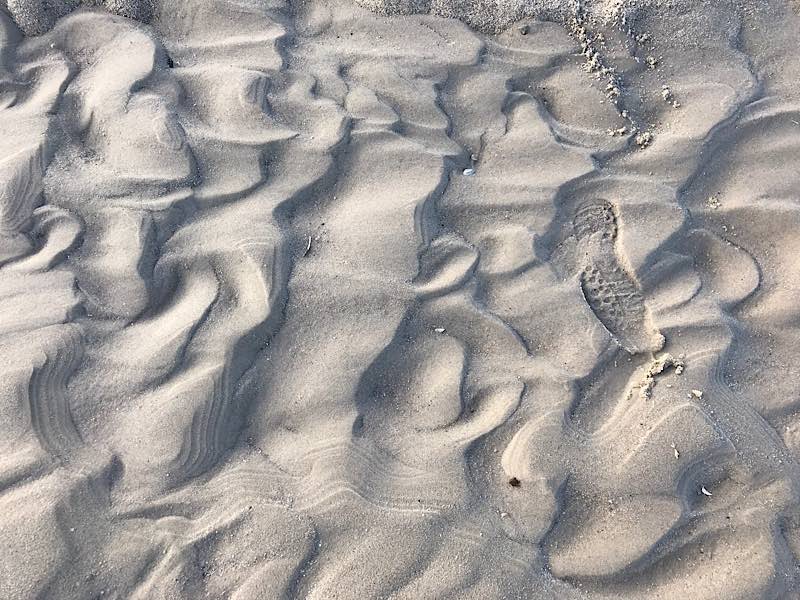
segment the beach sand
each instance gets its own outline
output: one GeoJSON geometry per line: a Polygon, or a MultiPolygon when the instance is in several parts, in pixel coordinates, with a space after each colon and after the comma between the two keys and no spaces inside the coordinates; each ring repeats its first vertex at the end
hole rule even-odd
{"type": "Polygon", "coordinates": [[[0,599],[23,599],[697,599],[800,598],[800,233],[800,12],[793,1],[631,0],[304,0],[0,0],[0,537],[0,599]]]}

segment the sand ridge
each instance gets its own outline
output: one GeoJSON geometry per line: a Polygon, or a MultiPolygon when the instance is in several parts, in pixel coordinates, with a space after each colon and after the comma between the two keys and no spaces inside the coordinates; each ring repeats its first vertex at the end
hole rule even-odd
{"type": "Polygon", "coordinates": [[[8,550],[0,569],[2,598],[786,598],[798,593],[800,537],[795,293],[800,274],[795,250],[800,146],[796,11],[778,0],[753,8],[714,2],[353,3],[346,1],[176,0],[133,15],[131,5],[9,1],[0,14],[0,131],[0,337],[3,440],[0,461],[0,526],[8,550]]]}

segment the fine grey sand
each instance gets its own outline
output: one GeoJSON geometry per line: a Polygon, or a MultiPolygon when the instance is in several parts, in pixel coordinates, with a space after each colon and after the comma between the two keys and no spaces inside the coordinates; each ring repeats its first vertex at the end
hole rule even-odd
{"type": "Polygon", "coordinates": [[[800,8],[795,0],[93,0],[0,0],[0,600],[513,599],[800,599],[800,8]]]}

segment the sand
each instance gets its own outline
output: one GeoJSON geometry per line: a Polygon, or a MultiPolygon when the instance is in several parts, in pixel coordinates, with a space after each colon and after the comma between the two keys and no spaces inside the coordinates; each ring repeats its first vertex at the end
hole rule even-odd
{"type": "Polygon", "coordinates": [[[706,1],[203,0],[161,2],[10,0],[0,3],[0,502],[0,599],[19,599],[694,599],[800,598],[800,304],[800,17],[796,1],[706,1]]]}

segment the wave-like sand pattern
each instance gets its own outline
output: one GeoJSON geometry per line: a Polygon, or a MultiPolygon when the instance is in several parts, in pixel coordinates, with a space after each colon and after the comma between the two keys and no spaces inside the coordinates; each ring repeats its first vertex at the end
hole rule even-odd
{"type": "Polygon", "coordinates": [[[0,527],[7,553],[0,568],[0,598],[410,598],[786,598],[798,594],[800,417],[796,389],[797,191],[800,187],[800,68],[793,56],[800,17],[776,0],[757,12],[700,0],[685,12],[652,2],[622,3],[276,2],[89,2],[0,1],[0,355],[4,366],[0,386],[0,527]]]}

